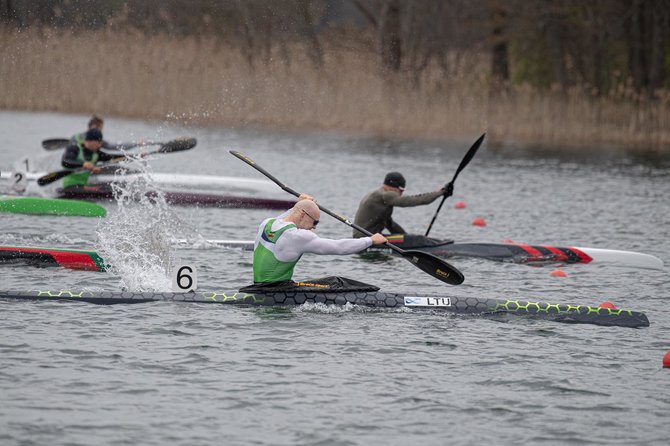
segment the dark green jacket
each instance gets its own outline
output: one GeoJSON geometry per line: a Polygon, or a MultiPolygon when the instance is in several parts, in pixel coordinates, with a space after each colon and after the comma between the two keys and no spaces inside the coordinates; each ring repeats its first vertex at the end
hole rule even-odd
{"type": "MultiPolygon", "coordinates": [[[[407,232],[391,218],[394,206],[403,207],[411,207],[429,204],[443,195],[442,191],[433,192],[416,195],[406,196],[401,196],[397,191],[385,191],[383,186],[378,189],[366,195],[360,203],[355,216],[355,223],[373,233],[382,232],[385,228],[393,234],[403,234],[407,232]]],[[[356,238],[365,236],[361,232],[354,230],[352,235],[356,238]]]]}

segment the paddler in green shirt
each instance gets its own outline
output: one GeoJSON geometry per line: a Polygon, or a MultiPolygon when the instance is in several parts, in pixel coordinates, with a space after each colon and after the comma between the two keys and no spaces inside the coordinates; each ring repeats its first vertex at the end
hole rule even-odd
{"type": "Polygon", "coordinates": [[[93,173],[99,172],[100,168],[94,165],[99,162],[108,161],[125,156],[117,154],[111,154],[99,151],[103,143],[103,136],[101,131],[96,128],[91,128],[86,132],[83,140],[79,141],[74,140],[70,142],[65,151],[62,158],[61,163],[64,168],[71,169],[78,169],[82,168],[87,170],[87,172],[75,172],[63,178],[63,187],[67,188],[75,186],[86,186],[89,176],[93,173]]]}
{"type": "MultiPolygon", "coordinates": [[[[389,172],[385,177],[383,184],[380,188],[367,194],[361,201],[355,216],[355,223],[373,233],[382,232],[385,228],[392,234],[405,234],[406,232],[400,225],[393,220],[392,215],[394,207],[411,207],[430,204],[438,198],[444,196],[451,196],[453,192],[453,186],[446,186],[436,191],[417,195],[403,196],[406,184],[405,178],[398,172],[389,172]]],[[[363,237],[364,234],[354,229],[353,234],[355,238],[363,237]]]]}
{"type": "Polygon", "coordinates": [[[292,280],[294,268],[303,254],[308,253],[324,255],[344,255],[357,253],[373,245],[380,245],[387,241],[385,237],[380,234],[356,239],[328,239],[319,237],[315,232],[321,213],[313,198],[306,194],[301,194],[297,203],[290,209],[277,217],[265,219],[259,226],[254,246],[253,265],[253,279],[256,286],[281,286],[294,284],[292,280]]]}

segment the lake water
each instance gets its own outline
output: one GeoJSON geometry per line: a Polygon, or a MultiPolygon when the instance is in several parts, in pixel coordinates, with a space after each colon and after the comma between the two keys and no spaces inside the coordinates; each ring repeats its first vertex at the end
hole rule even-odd
{"type": "MultiPolygon", "coordinates": [[[[337,308],[297,308],[289,311],[164,303],[108,306],[74,303],[0,301],[0,443],[4,445],[179,444],[337,445],[550,444],[666,444],[670,414],[670,369],[662,369],[662,357],[670,348],[670,323],[667,310],[670,234],[670,161],[600,151],[556,152],[485,145],[455,183],[455,195],[447,201],[430,235],[460,241],[517,242],[631,250],[656,255],[667,264],[663,270],[637,269],[609,264],[567,265],[565,278],[549,276],[555,265],[536,267],[471,259],[450,260],[467,278],[461,287],[445,286],[399,258],[363,259],[356,257],[304,256],[295,271],[298,280],[338,274],[371,283],[387,291],[410,291],[596,305],[605,300],[648,314],[652,326],[639,329],[564,324],[519,318],[503,321],[484,318],[337,308]],[[487,227],[472,226],[475,217],[485,218],[487,227]],[[454,209],[454,201],[465,201],[466,209],[454,209]]],[[[104,136],[111,141],[142,138],[166,141],[182,134],[199,138],[195,149],[150,160],[152,171],[263,178],[227,152],[232,149],[245,153],[294,189],[314,195],[323,206],[353,218],[360,197],[380,185],[386,171],[401,170],[408,181],[407,194],[436,190],[451,178],[473,140],[445,142],[388,140],[327,134],[303,134],[181,126],[168,123],[108,118],[104,136]]],[[[267,210],[121,207],[107,202],[108,218],[94,219],[0,214],[0,244],[103,249],[119,267],[116,274],[3,266],[1,290],[120,290],[124,287],[167,289],[171,280],[157,266],[157,259],[197,267],[199,290],[237,289],[251,281],[251,253],[232,249],[171,246],[166,235],[192,239],[252,239],[261,220],[278,212],[267,210]]],[[[0,112],[0,169],[7,172],[20,157],[29,156],[32,169],[58,170],[59,154],[40,149],[41,139],[67,136],[84,129],[88,116],[0,112]]],[[[395,210],[394,217],[410,232],[424,233],[438,203],[424,207],[395,210]]],[[[324,214],[318,232],[325,237],[349,237],[350,228],[324,214]]],[[[274,197],[289,198],[279,190],[274,197]]]]}

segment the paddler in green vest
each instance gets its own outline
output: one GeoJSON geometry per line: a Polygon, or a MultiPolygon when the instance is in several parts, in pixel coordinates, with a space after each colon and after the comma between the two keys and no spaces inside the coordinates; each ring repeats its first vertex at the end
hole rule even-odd
{"type": "Polygon", "coordinates": [[[77,186],[86,186],[89,176],[93,173],[99,172],[100,168],[95,166],[96,163],[114,159],[125,156],[117,154],[111,154],[99,151],[102,146],[103,138],[102,132],[98,128],[93,128],[86,131],[83,141],[71,141],[65,150],[61,162],[63,167],[69,169],[85,169],[88,171],[82,172],[77,172],[64,177],[63,182],[63,187],[66,188],[77,186]]]}
{"type": "Polygon", "coordinates": [[[372,245],[378,245],[386,242],[386,238],[380,234],[375,234],[371,237],[364,237],[356,239],[332,239],[320,238],[314,231],[319,222],[321,213],[313,198],[306,194],[301,194],[297,203],[289,210],[275,218],[268,218],[261,223],[255,240],[253,260],[253,278],[255,284],[284,284],[291,283],[295,266],[303,254],[308,253],[327,255],[342,255],[358,253],[372,245]]]}

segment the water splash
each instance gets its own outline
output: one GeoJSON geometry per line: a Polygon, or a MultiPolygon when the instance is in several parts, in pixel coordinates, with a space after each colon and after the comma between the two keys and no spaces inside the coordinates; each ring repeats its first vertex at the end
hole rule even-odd
{"type": "Polygon", "coordinates": [[[153,180],[148,167],[138,160],[131,160],[124,164],[123,169],[115,173],[115,180],[111,185],[117,204],[117,210],[109,214],[98,226],[96,248],[109,265],[109,270],[120,277],[122,289],[136,291],[171,291],[171,272],[176,264],[172,247],[175,235],[188,226],[178,218],[168,205],[163,193],[153,180]],[[131,171],[134,175],[123,175],[131,171]]]}

